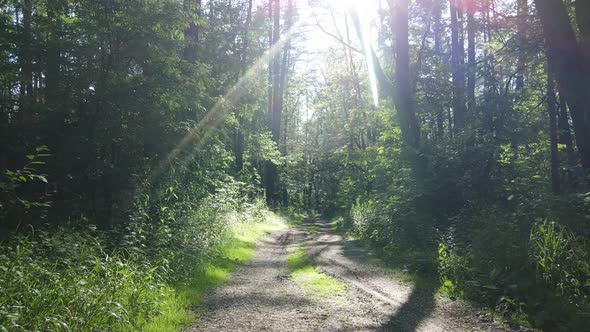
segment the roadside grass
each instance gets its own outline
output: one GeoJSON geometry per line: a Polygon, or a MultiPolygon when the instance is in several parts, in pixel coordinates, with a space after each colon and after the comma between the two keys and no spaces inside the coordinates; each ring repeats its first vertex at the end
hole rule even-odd
{"type": "Polygon", "coordinates": [[[338,280],[321,272],[319,268],[314,266],[312,261],[303,248],[297,248],[293,253],[288,256],[287,261],[288,268],[291,272],[293,279],[299,286],[303,288],[307,295],[316,298],[329,298],[333,299],[340,298],[344,295],[346,289],[346,285],[338,280]]]}
{"type": "Polygon", "coordinates": [[[219,255],[200,267],[195,267],[195,272],[191,279],[184,283],[175,286],[173,291],[166,294],[168,298],[162,308],[162,314],[156,317],[141,328],[142,331],[151,332],[176,332],[189,325],[198,317],[198,309],[203,303],[204,297],[209,290],[226,282],[232,272],[237,266],[245,263],[251,258],[255,251],[255,242],[263,236],[277,230],[286,229],[288,225],[285,219],[273,213],[268,213],[265,221],[260,223],[250,222],[239,222],[234,224],[231,229],[232,235],[221,250],[219,255]]]}

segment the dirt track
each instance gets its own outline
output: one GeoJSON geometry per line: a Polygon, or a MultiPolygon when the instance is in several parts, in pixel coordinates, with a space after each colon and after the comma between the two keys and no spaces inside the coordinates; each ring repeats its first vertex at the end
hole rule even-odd
{"type": "Polygon", "coordinates": [[[434,289],[428,285],[415,287],[395,279],[386,269],[367,263],[370,253],[347,242],[342,237],[331,232],[329,226],[318,219],[287,231],[272,234],[257,244],[257,252],[249,263],[236,269],[228,283],[214,290],[207,299],[207,307],[195,326],[188,331],[507,331],[497,324],[479,319],[476,311],[465,304],[437,296],[434,289]],[[286,257],[295,246],[305,248],[323,272],[342,281],[348,286],[343,300],[336,301],[329,299],[309,298],[301,288],[291,279],[286,264],[286,257]],[[311,224],[318,230],[316,235],[308,231],[311,224]]]}

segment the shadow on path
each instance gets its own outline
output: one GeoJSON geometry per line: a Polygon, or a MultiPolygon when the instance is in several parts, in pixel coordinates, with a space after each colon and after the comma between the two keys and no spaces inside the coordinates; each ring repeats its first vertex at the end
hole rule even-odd
{"type": "MultiPolygon", "coordinates": [[[[418,281],[412,291],[406,302],[400,307],[391,318],[377,329],[380,331],[416,331],[422,322],[431,314],[435,307],[435,295],[438,287],[437,283],[431,280],[424,281],[418,281]]],[[[429,329],[423,328],[424,332],[429,329]]]]}
{"type": "MultiPolygon", "coordinates": [[[[439,284],[436,278],[425,279],[418,277],[408,297],[382,325],[372,327],[378,331],[430,331],[434,326],[424,321],[435,311],[436,301],[435,297],[439,284]]],[[[343,256],[357,262],[366,264],[368,259],[377,258],[374,254],[366,249],[357,241],[346,241],[341,239],[340,241],[331,241],[323,243],[322,241],[316,241],[316,244],[325,245],[314,254],[317,256],[321,255],[324,250],[331,246],[341,246],[343,256]]],[[[311,225],[317,227],[319,235],[333,233],[331,225],[320,220],[316,220],[313,222],[308,222],[307,227],[311,225]]],[[[367,277],[372,272],[359,269],[353,271],[348,271],[351,277],[355,277],[363,280],[366,273],[367,277]]],[[[326,264],[334,265],[338,265],[337,261],[331,261],[326,264]]],[[[342,266],[345,271],[346,266],[342,266]]]]}

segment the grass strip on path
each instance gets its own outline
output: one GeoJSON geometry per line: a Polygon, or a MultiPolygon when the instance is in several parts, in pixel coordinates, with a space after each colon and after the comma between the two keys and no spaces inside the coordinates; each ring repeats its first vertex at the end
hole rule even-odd
{"type": "Polygon", "coordinates": [[[286,220],[270,212],[265,222],[259,223],[246,222],[234,224],[232,228],[232,238],[221,250],[221,254],[205,265],[197,268],[191,280],[182,285],[175,287],[174,293],[170,295],[163,308],[163,313],[155,318],[142,328],[142,331],[151,332],[167,332],[179,331],[193,322],[195,317],[194,309],[203,303],[207,291],[226,282],[229,278],[231,272],[239,265],[246,263],[253,255],[255,251],[255,242],[262,237],[274,231],[288,228],[286,220]]]}
{"type": "Polygon", "coordinates": [[[344,294],[346,289],[346,285],[337,279],[329,276],[326,274],[321,272],[319,267],[313,266],[312,261],[307,254],[305,250],[301,248],[297,248],[293,253],[288,256],[287,260],[287,264],[293,279],[300,287],[302,287],[307,295],[316,298],[341,298],[344,294]]]}

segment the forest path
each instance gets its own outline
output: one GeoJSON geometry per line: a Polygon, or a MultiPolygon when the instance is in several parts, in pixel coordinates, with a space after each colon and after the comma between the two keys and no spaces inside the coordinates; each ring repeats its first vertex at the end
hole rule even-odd
{"type": "Polygon", "coordinates": [[[459,301],[452,301],[436,295],[436,289],[426,284],[414,286],[399,280],[388,270],[370,262],[371,253],[346,240],[341,236],[333,233],[329,224],[316,218],[289,230],[272,234],[257,243],[257,251],[251,261],[235,270],[227,284],[214,290],[206,300],[207,307],[196,324],[188,331],[389,331],[501,331],[508,330],[492,322],[479,319],[475,311],[459,301]],[[322,272],[344,283],[346,287],[344,294],[336,298],[315,296],[302,288],[294,281],[286,265],[287,256],[297,248],[304,248],[322,272]]]}

